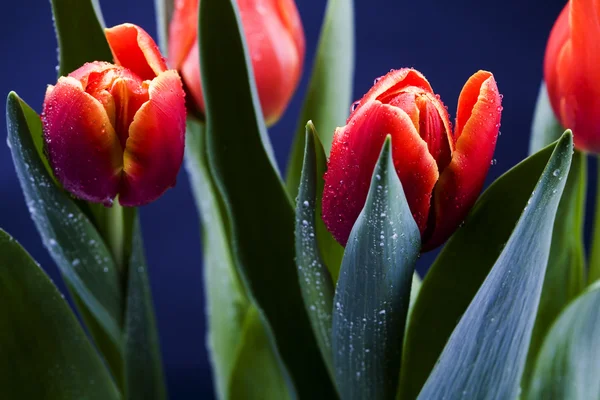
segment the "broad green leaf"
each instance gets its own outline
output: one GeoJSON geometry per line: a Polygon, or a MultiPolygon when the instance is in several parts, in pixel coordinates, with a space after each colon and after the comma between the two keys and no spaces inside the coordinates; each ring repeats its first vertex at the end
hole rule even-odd
{"type": "Polygon", "coordinates": [[[559,204],[554,225],[550,253],[537,316],[528,352],[527,362],[522,381],[523,390],[527,388],[530,376],[539,350],[550,327],[556,318],[572,299],[576,297],[585,287],[585,255],[583,247],[583,227],[585,215],[586,183],[587,178],[586,167],[586,155],[576,150],[562,196],[559,204]]]}
{"type": "Polygon", "coordinates": [[[113,62],[112,54],[105,37],[103,29],[104,25],[97,0],[51,0],[53,15],[59,50],[59,59],[58,76],[67,75],[87,62],[100,61],[113,62]]]}
{"type": "Polygon", "coordinates": [[[30,108],[14,93],[10,93],[7,100],[7,114],[8,140],[17,174],[31,215],[44,243],[69,286],[88,310],[116,346],[120,345],[123,296],[120,287],[119,275],[110,253],[94,226],[68,195],[54,184],[36,150],[32,137],[41,134],[41,123],[38,116],[31,113],[30,108]]]}
{"type": "MultiPolygon", "coordinates": [[[[523,210],[518,222],[486,279],[481,286],[451,335],[432,372],[419,395],[418,399],[455,398],[494,399],[513,399],[519,397],[521,376],[524,368],[530,339],[536,316],[550,250],[554,220],[571,163],[573,148],[572,133],[566,132],[558,142],[528,201],[521,203],[523,210]]],[[[464,242],[471,247],[477,244],[464,242]]]]}
{"type": "Polygon", "coordinates": [[[0,230],[0,352],[0,398],[6,399],[117,400],[121,398],[107,370],[93,348],[62,295],[27,252],[4,231],[0,230]]]}
{"type": "Polygon", "coordinates": [[[448,339],[497,259],[509,237],[513,231],[526,204],[555,147],[551,145],[526,159],[499,178],[484,192],[471,211],[464,224],[450,239],[426,275],[412,313],[407,333],[403,363],[399,399],[415,399],[430,374],[448,339]]]}
{"type": "MultiPolygon", "coordinates": [[[[279,400],[286,400],[291,398],[281,370],[278,365],[278,361],[271,348],[271,344],[262,324],[259,313],[255,307],[251,306],[247,310],[242,330],[242,340],[239,346],[238,356],[233,371],[229,385],[228,398],[232,400],[246,400],[251,399],[264,400],[268,399],[279,400]]],[[[312,398],[320,398],[316,396],[312,398]]]]}
{"type": "Polygon", "coordinates": [[[306,128],[306,141],[303,168],[296,207],[295,241],[296,245],[296,262],[302,294],[312,327],[331,378],[334,378],[333,365],[333,356],[331,344],[332,312],[335,287],[331,275],[324,262],[318,240],[317,226],[319,215],[318,199],[322,196],[322,184],[320,190],[317,182],[323,179],[318,174],[318,160],[319,144],[313,125],[309,122],[306,128]]]}
{"type": "MultiPolygon", "coordinates": [[[[185,163],[199,214],[202,222],[203,265],[208,324],[208,345],[217,393],[221,399],[229,398],[228,385],[235,366],[239,347],[242,340],[244,320],[250,306],[249,302],[236,272],[227,233],[227,221],[219,201],[219,194],[208,169],[205,144],[206,140],[204,126],[195,120],[188,119],[188,126],[185,163]]],[[[261,348],[259,352],[264,353],[272,349],[261,348]]],[[[266,387],[270,382],[259,383],[266,387]]]]}
{"type": "Polygon", "coordinates": [[[551,328],[543,344],[536,363],[530,390],[526,398],[531,400],[554,399],[585,400],[600,398],[600,331],[600,285],[596,283],[574,300],[560,315],[551,328]]]}
{"type": "Polygon", "coordinates": [[[127,291],[124,330],[124,349],[126,388],[126,399],[131,400],[162,400],[167,398],[162,368],[159,343],[150,290],[139,222],[136,217],[134,227],[131,259],[128,266],[127,291]]]}
{"type": "Polygon", "coordinates": [[[287,189],[293,199],[297,196],[302,166],[304,143],[304,128],[306,121],[312,120],[319,129],[319,137],[328,155],[335,128],[343,125],[348,115],[351,102],[355,58],[354,53],[354,13],[353,0],[330,0],[328,1],[310,82],[299,121],[287,168],[287,189]]]}
{"type": "Polygon", "coordinates": [[[534,113],[530,143],[529,153],[533,154],[560,138],[564,131],[564,129],[557,120],[553,112],[548,95],[547,89],[545,83],[542,82],[538,95],[538,97],[534,113]]]}
{"type": "Polygon", "coordinates": [[[342,399],[390,399],[395,396],[397,389],[404,333],[410,298],[410,294],[415,266],[420,250],[420,233],[408,206],[401,183],[395,171],[391,154],[391,139],[388,135],[374,172],[366,203],[354,225],[347,243],[334,299],[333,326],[333,352],[337,386],[342,399]]]}
{"type": "Polygon", "coordinates": [[[159,41],[159,46],[163,54],[167,54],[168,48],[168,40],[169,24],[171,20],[175,6],[174,7],[175,0],[154,0],[155,10],[155,14],[157,25],[157,29],[159,41]]]}
{"type": "Polygon", "coordinates": [[[207,151],[210,170],[222,198],[230,228],[230,243],[236,266],[251,300],[257,307],[263,321],[267,324],[268,335],[276,347],[287,377],[300,398],[313,398],[316,392],[325,397],[333,396],[335,391],[319,352],[302,299],[294,259],[294,214],[290,200],[277,171],[261,113],[249,58],[235,0],[201,0],[200,5],[199,38],[202,79],[206,105],[207,129],[207,151]]]}

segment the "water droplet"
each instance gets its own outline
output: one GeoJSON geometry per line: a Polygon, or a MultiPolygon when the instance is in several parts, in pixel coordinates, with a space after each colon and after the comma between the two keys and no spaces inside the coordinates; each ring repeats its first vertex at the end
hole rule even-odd
{"type": "Polygon", "coordinates": [[[385,309],[381,309],[383,310],[380,310],[378,314],[382,315],[386,314],[386,310],[385,309]]]}
{"type": "Polygon", "coordinates": [[[307,207],[309,206],[309,203],[306,199],[303,203],[304,206],[307,207]]]}
{"type": "Polygon", "coordinates": [[[104,267],[103,270],[103,272],[107,273],[109,270],[109,268],[108,267],[104,267]]]}
{"type": "Polygon", "coordinates": [[[492,159],[490,163],[490,165],[495,165],[497,164],[497,160],[496,159],[492,159]]]}
{"type": "Polygon", "coordinates": [[[360,101],[357,101],[353,103],[351,107],[351,112],[354,112],[358,107],[359,105],[360,107],[360,101]]]}
{"type": "Polygon", "coordinates": [[[76,259],[73,260],[71,264],[73,265],[71,266],[75,266],[74,267],[79,265],[80,264],[80,260],[76,258],[76,259]]]}
{"type": "Polygon", "coordinates": [[[310,223],[306,220],[302,220],[302,224],[305,226],[308,226],[309,224],[310,223]]]}
{"type": "Polygon", "coordinates": [[[560,172],[560,171],[561,170],[557,169],[553,171],[553,176],[555,176],[555,177],[559,176],[560,172]]]}

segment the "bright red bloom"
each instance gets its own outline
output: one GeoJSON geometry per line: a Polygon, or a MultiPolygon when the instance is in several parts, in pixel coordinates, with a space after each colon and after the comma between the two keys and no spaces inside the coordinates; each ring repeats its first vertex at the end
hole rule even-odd
{"type": "Polygon", "coordinates": [[[556,22],[550,35],[546,50],[544,73],[550,100],[555,114],[563,126],[573,130],[575,146],[581,150],[600,153],[600,0],[571,0],[565,7],[556,22]]]}
{"type": "MultiPolygon", "coordinates": [[[[270,125],[276,122],[283,113],[298,85],[302,71],[305,49],[305,40],[302,24],[294,0],[237,0],[245,36],[251,58],[257,88],[265,121],[270,125]]],[[[176,0],[174,13],[169,29],[169,60],[173,67],[180,71],[187,89],[193,98],[194,105],[202,114],[204,110],[204,101],[201,86],[197,34],[199,0],[176,0]]]]}
{"type": "Polygon", "coordinates": [[[185,127],[185,100],[180,77],[175,70],[167,70],[166,64],[153,40],[143,29],[131,24],[124,24],[106,30],[106,34],[116,65],[105,62],[88,63],[65,77],[60,77],[56,85],[47,87],[42,116],[46,152],[55,175],[67,191],[84,200],[110,205],[118,193],[121,206],[139,206],[153,201],[174,184],[183,159],[185,127]]]}
{"type": "Polygon", "coordinates": [[[493,156],[500,124],[501,98],[492,74],[481,70],[468,79],[459,97],[455,131],[453,135],[446,109],[423,75],[413,69],[401,69],[389,73],[380,79],[361,100],[348,118],[346,127],[336,129],[326,175],[322,209],[324,222],[339,243],[345,245],[353,225],[365,203],[373,171],[386,136],[391,135],[392,155],[396,171],[402,183],[408,203],[422,236],[423,249],[428,250],[439,246],[455,231],[474,203],[481,189],[493,156]]]}

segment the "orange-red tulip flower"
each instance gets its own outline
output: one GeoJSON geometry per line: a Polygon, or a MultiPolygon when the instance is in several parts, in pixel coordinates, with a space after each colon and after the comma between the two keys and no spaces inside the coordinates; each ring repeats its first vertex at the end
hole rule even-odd
{"type": "Polygon", "coordinates": [[[133,24],[124,24],[106,30],[106,36],[116,64],[97,62],[88,63],[65,77],[60,77],[56,85],[47,87],[42,116],[46,153],[55,175],[65,189],[81,199],[110,205],[118,193],[121,206],[139,206],[153,201],[174,184],[183,159],[185,127],[185,100],[181,80],[176,70],[168,70],[155,43],[145,31],[133,24]]]}
{"type": "MultiPolygon", "coordinates": [[[[251,58],[254,75],[263,114],[268,125],[276,122],[285,110],[298,85],[302,70],[305,50],[305,38],[300,18],[294,0],[237,0],[245,36],[251,58]]],[[[169,60],[172,66],[180,71],[185,85],[193,100],[192,107],[204,113],[204,101],[201,86],[197,34],[199,0],[176,0],[174,13],[169,29],[169,60]]]]}
{"type": "Polygon", "coordinates": [[[563,126],[573,130],[575,146],[581,150],[600,153],[600,0],[571,0],[565,7],[555,23],[549,38],[546,51],[544,73],[550,100],[555,114],[563,126]]]}
{"type": "Polygon", "coordinates": [[[410,209],[422,235],[423,251],[440,245],[455,231],[474,203],[481,189],[492,159],[500,124],[501,100],[493,74],[480,70],[468,80],[460,94],[455,129],[453,134],[447,110],[422,74],[412,68],[393,71],[382,77],[354,108],[345,126],[336,130],[326,173],[322,207],[324,222],[339,243],[345,245],[353,225],[365,203],[374,168],[386,136],[391,134],[392,154],[395,168],[404,190],[410,209]]]}

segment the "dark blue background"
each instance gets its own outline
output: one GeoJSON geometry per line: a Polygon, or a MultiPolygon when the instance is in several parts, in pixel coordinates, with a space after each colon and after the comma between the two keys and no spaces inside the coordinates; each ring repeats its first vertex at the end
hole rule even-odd
{"type": "MultiPolygon", "coordinates": [[[[459,1],[437,0],[356,0],[356,55],[355,98],[360,98],[372,85],[373,79],[394,68],[412,66],[422,71],[454,115],[458,95],[466,79],[478,69],[487,69],[494,73],[504,97],[501,135],[496,150],[496,164],[491,167],[488,183],[526,156],[532,114],[542,73],[542,63],[546,39],[555,18],[564,4],[565,0],[513,0],[495,1],[467,0],[459,1]]],[[[165,366],[171,399],[213,398],[206,350],[199,228],[187,178],[182,170],[177,186],[154,203],[142,209],[144,234],[165,366]]],[[[57,56],[49,0],[21,0],[3,3],[0,22],[2,32],[0,72],[0,95],[5,96],[13,89],[34,108],[40,110],[46,85],[55,83],[57,56]]],[[[7,147],[2,139],[0,150],[0,226],[18,239],[64,290],[56,268],[43,247],[26,208],[7,147]]],[[[285,116],[270,132],[280,167],[284,167],[311,66],[325,5],[323,0],[300,0],[298,5],[305,29],[307,41],[306,69],[301,86],[285,116]]],[[[129,21],[140,25],[156,38],[153,0],[101,0],[107,26],[129,21]]],[[[421,258],[422,267],[432,260],[432,255],[421,258]]],[[[5,117],[2,111],[0,119],[5,127],[5,117]]]]}

